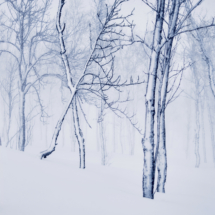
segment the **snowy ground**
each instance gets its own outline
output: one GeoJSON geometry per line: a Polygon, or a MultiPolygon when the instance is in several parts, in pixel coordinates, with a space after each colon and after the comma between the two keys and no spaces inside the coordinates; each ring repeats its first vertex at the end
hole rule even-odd
{"type": "Polygon", "coordinates": [[[45,160],[39,160],[38,156],[34,153],[28,152],[24,153],[0,147],[0,214],[3,215],[104,215],[173,215],[215,215],[215,168],[204,168],[197,169],[182,165],[169,165],[168,174],[168,179],[166,189],[166,194],[155,194],[155,200],[150,200],[142,198],[141,184],[142,168],[142,156],[114,155],[111,159],[111,164],[105,167],[101,166],[98,161],[98,154],[94,153],[88,154],[87,159],[87,169],[83,170],[78,168],[78,160],[77,153],[66,152],[58,150],[57,152],[45,160]]]}

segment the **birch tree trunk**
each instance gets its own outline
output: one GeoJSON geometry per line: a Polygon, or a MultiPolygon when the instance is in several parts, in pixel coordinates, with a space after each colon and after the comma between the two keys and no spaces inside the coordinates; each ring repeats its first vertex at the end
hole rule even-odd
{"type": "Polygon", "coordinates": [[[190,124],[191,116],[191,106],[190,108],[191,105],[189,101],[188,106],[188,111],[187,126],[187,136],[186,151],[186,158],[188,158],[189,154],[189,149],[190,135],[190,128],[191,122],[190,124]]]}
{"type": "Polygon", "coordinates": [[[160,128],[158,132],[160,132],[158,145],[157,164],[158,175],[157,186],[157,192],[165,193],[165,186],[167,171],[167,164],[166,145],[166,133],[165,118],[166,102],[168,83],[169,75],[170,59],[172,44],[172,40],[171,40],[167,43],[166,58],[166,68],[163,80],[163,84],[161,94],[161,101],[162,101],[160,109],[160,117],[159,121],[160,125],[160,128]]]}
{"type": "Polygon", "coordinates": [[[202,138],[203,152],[204,158],[204,162],[207,163],[207,156],[206,151],[205,136],[205,130],[204,121],[205,123],[204,118],[204,108],[205,108],[204,106],[205,100],[203,96],[202,101],[200,101],[201,107],[201,128],[202,138]]]}
{"type": "Polygon", "coordinates": [[[79,140],[82,144],[82,157],[81,155],[82,163],[82,167],[84,170],[86,166],[85,163],[85,140],[83,136],[83,133],[81,129],[79,116],[78,111],[77,102],[75,97],[75,102],[74,100],[76,111],[76,124],[78,132],[77,131],[76,138],[77,136],[79,140]]]}
{"type": "Polygon", "coordinates": [[[200,160],[199,145],[199,137],[200,129],[199,114],[199,104],[198,99],[196,99],[195,104],[196,120],[195,136],[195,148],[196,162],[195,167],[198,168],[199,168],[200,164],[200,160]]]}
{"type": "Polygon", "coordinates": [[[153,46],[155,50],[152,54],[151,59],[151,64],[149,72],[149,76],[146,94],[145,101],[146,108],[145,123],[145,129],[144,138],[142,139],[143,151],[144,155],[143,178],[142,183],[143,193],[143,197],[153,199],[154,197],[153,191],[154,185],[155,166],[154,153],[154,126],[155,104],[155,93],[157,73],[159,59],[160,53],[161,38],[163,26],[163,18],[164,14],[165,0],[160,0],[162,1],[157,1],[157,11],[154,35],[154,44],[153,46]]]}
{"type": "MultiPolygon", "coordinates": [[[[193,76],[195,84],[195,150],[196,162],[195,167],[198,168],[199,168],[200,164],[200,157],[199,148],[200,124],[200,113],[199,106],[200,100],[199,102],[200,92],[200,86],[199,79],[196,66],[195,67],[195,63],[192,67],[193,72],[193,76]]],[[[192,52],[195,52],[195,45],[193,42],[192,48],[192,52]]]]}
{"type": "Polygon", "coordinates": [[[19,141],[20,151],[24,151],[25,149],[26,135],[26,131],[25,127],[26,129],[25,114],[25,96],[24,92],[21,91],[20,96],[19,112],[20,120],[20,130],[21,128],[20,132],[19,141]]]}
{"type": "Polygon", "coordinates": [[[6,93],[8,97],[8,123],[6,132],[7,138],[6,147],[10,144],[11,148],[12,146],[12,145],[10,141],[10,132],[12,116],[12,112],[14,104],[14,98],[15,98],[13,94],[14,80],[14,74],[10,71],[9,83],[6,84],[9,84],[8,91],[7,89],[6,93]]]}
{"type": "MultiPolygon", "coordinates": [[[[106,165],[107,163],[107,154],[106,143],[105,136],[104,119],[104,114],[103,116],[104,108],[104,102],[102,98],[100,100],[101,106],[99,112],[99,136],[100,136],[99,140],[101,148],[101,161],[102,165],[106,165]]],[[[104,20],[106,15],[105,12],[106,8],[105,7],[105,0],[98,0],[97,10],[97,14],[99,14],[99,19],[103,21],[104,20]]],[[[99,33],[101,31],[102,27],[100,22],[99,21],[97,28],[97,33],[99,33]]]]}
{"type": "Polygon", "coordinates": [[[25,115],[25,95],[21,90],[20,94],[19,109],[20,125],[19,142],[19,147],[20,151],[24,151],[25,149],[26,135],[26,131],[25,126],[26,128],[25,115]]]}
{"type": "Polygon", "coordinates": [[[167,172],[167,163],[166,146],[166,135],[165,118],[165,111],[163,111],[161,112],[160,131],[160,139],[158,155],[158,163],[157,167],[158,171],[157,191],[158,192],[165,193],[165,187],[167,172]]]}
{"type": "Polygon", "coordinates": [[[195,82],[195,87],[196,93],[195,91],[196,96],[195,101],[195,117],[196,121],[195,130],[195,148],[196,162],[195,167],[198,168],[199,168],[200,164],[200,160],[199,145],[200,128],[200,118],[199,101],[199,97],[200,95],[199,90],[200,92],[199,86],[200,88],[199,83],[199,82],[196,72],[197,74],[197,70],[194,64],[193,69],[193,74],[195,82]]]}
{"type": "Polygon", "coordinates": [[[165,118],[166,102],[168,86],[169,75],[171,54],[173,42],[174,37],[172,36],[175,34],[177,23],[180,5],[180,1],[178,0],[173,0],[172,2],[172,6],[169,17],[169,26],[168,35],[170,39],[169,40],[166,44],[165,49],[165,66],[164,64],[165,71],[164,75],[162,88],[161,93],[161,98],[162,104],[161,102],[160,123],[160,134],[159,138],[160,138],[158,149],[159,148],[158,152],[157,163],[158,174],[157,189],[158,192],[165,193],[165,185],[167,173],[167,162],[166,141],[166,131],[165,118]]]}
{"type": "MultiPolygon", "coordinates": [[[[13,105],[12,104],[11,86],[10,86],[9,99],[9,105],[8,103],[9,107],[9,111],[8,115],[9,115],[8,121],[7,134],[7,146],[8,146],[10,138],[10,130],[11,124],[12,110],[13,106],[12,108],[13,105]]],[[[11,85],[12,83],[9,84],[11,85]]]]}
{"type": "Polygon", "coordinates": [[[72,143],[72,151],[75,152],[76,146],[76,139],[74,135],[75,135],[74,126],[74,120],[73,111],[72,109],[71,116],[71,131],[70,135],[72,143]]]}
{"type": "Polygon", "coordinates": [[[41,159],[45,158],[50,155],[54,150],[55,152],[56,144],[57,146],[57,141],[59,134],[61,130],[62,124],[64,121],[66,115],[69,109],[71,104],[72,104],[76,91],[75,89],[72,93],[68,103],[67,104],[59,119],[55,128],[55,129],[52,139],[51,143],[48,149],[44,151],[41,152],[41,159]]]}
{"type": "Polygon", "coordinates": [[[72,107],[73,119],[74,130],[75,136],[77,140],[79,148],[79,167],[80,169],[82,165],[82,161],[81,157],[82,159],[81,150],[81,145],[80,140],[77,129],[78,129],[77,121],[76,116],[77,115],[76,112],[75,104],[72,103],[72,107]]]}
{"type": "MultiPolygon", "coordinates": [[[[135,130],[134,126],[130,126],[132,125],[128,126],[131,127],[132,131],[131,132],[131,144],[130,142],[131,147],[130,154],[133,155],[134,155],[135,145],[135,130]]],[[[133,110],[135,114],[137,112],[136,108],[137,104],[135,104],[135,102],[133,102],[133,110]]],[[[133,87],[133,95],[134,101],[135,101],[136,101],[135,96],[135,84],[133,87]]]]}
{"type": "Polygon", "coordinates": [[[70,107],[73,102],[75,95],[77,91],[77,85],[79,81],[78,81],[76,85],[73,84],[73,80],[71,72],[67,55],[66,50],[65,44],[64,40],[63,35],[65,28],[65,22],[63,28],[61,25],[61,21],[62,9],[65,3],[65,1],[63,0],[59,0],[58,12],[57,13],[56,27],[58,32],[58,36],[61,50],[61,56],[64,67],[66,71],[67,83],[69,89],[71,93],[71,96],[60,118],[57,123],[52,139],[50,147],[46,150],[42,152],[41,153],[41,159],[45,158],[51,154],[55,149],[57,144],[57,140],[60,132],[66,115],[70,107]]]}
{"type": "Polygon", "coordinates": [[[99,123],[100,127],[100,133],[101,149],[101,157],[102,165],[107,165],[107,154],[106,143],[105,136],[104,121],[104,113],[103,115],[104,109],[104,103],[102,99],[101,101],[101,110],[99,123]]]}
{"type": "Polygon", "coordinates": [[[214,126],[213,117],[211,112],[211,108],[209,102],[207,101],[208,112],[208,116],[210,125],[211,141],[212,147],[213,159],[214,165],[215,163],[215,145],[214,130],[214,126]]]}
{"type": "Polygon", "coordinates": [[[161,69],[160,74],[159,81],[158,92],[157,113],[157,141],[155,153],[155,166],[157,162],[157,157],[159,148],[160,136],[160,122],[161,118],[160,120],[161,116],[161,92],[163,81],[164,72],[163,69],[161,69]]]}
{"type": "Polygon", "coordinates": [[[101,154],[102,160],[101,158],[102,162],[102,165],[107,165],[107,152],[105,139],[104,134],[104,126],[103,128],[104,124],[102,123],[100,123],[100,129],[101,135],[100,133],[101,141],[101,154]]]}

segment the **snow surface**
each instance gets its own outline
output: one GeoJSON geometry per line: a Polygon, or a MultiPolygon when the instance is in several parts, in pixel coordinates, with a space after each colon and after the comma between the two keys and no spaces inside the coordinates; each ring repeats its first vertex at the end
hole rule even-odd
{"type": "Polygon", "coordinates": [[[166,189],[166,194],[162,194],[156,193],[154,201],[142,198],[141,182],[142,172],[142,156],[114,155],[109,166],[101,166],[98,161],[100,155],[97,153],[88,153],[86,159],[86,164],[87,168],[84,170],[78,168],[78,154],[59,149],[45,160],[39,160],[38,154],[28,151],[24,153],[17,151],[0,147],[0,214],[3,215],[116,215],[178,215],[215,215],[215,168],[202,168],[196,169],[193,167],[181,165],[169,165],[166,189]]]}

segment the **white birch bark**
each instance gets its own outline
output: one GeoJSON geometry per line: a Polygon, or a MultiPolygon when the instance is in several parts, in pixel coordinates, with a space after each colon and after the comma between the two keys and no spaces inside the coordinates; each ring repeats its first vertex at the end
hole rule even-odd
{"type": "Polygon", "coordinates": [[[167,162],[166,141],[166,130],[165,119],[166,101],[167,95],[168,85],[170,66],[171,53],[173,41],[176,29],[177,24],[180,5],[180,1],[179,0],[175,0],[173,1],[172,2],[172,6],[169,17],[169,24],[168,37],[171,38],[166,44],[165,47],[165,71],[163,79],[163,83],[161,91],[161,102],[160,123],[160,134],[159,138],[160,138],[158,149],[159,148],[158,152],[157,163],[158,174],[157,189],[158,192],[165,193],[165,185],[167,173],[167,162]]]}
{"type": "Polygon", "coordinates": [[[190,137],[190,130],[191,122],[190,124],[191,118],[191,105],[189,101],[188,106],[188,110],[187,125],[187,136],[186,151],[186,157],[187,159],[189,155],[189,151],[190,137]]]}
{"type": "Polygon", "coordinates": [[[19,134],[19,145],[20,151],[24,151],[25,150],[26,136],[26,129],[25,112],[25,93],[21,91],[20,93],[19,110],[20,122],[20,126],[21,130],[19,134]]]}
{"type": "Polygon", "coordinates": [[[199,113],[199,103],[197,99],[195,102],[196,121],[195,132],[195,148],[196,162],[195,167],[198,168],[199,168],[200,164],[200,160],[199,145],[199,138],[200,128],[199,113]]]}
{"type": "Polygon", "coordinates": [[[78,131],[77,118],[76,108],[74,103],[73,101],[72,106],[73,121],[74,129],[74,133],[78,143],[79,149],[79,168],[81,168],[82,164],[82,160],[81,145],[81,141],[78,134],[78,131]]]}
{"type": "MultiPolygon", "coordinates": [[[[214,81],[213,72],[212,63],[209,56],[208,55],[206,50],[205,49],[203,39],[199,32],[197,30],[196,34],[198,41],[200,47],[201,53],[206,64],[208,77],[209,86],[213,96],[215,97],[215,85],[214,81]]],[[[215,164],[215,148],[214,139],[213,122],[211,112],[210,104],[209,104],[207,100],[208,111],[208,115],[210,124],[211,138],[212,145],[213,151],[213,158],[215,164]]],[[[189,18],[190,22],[194,28],[196,25],[196,24],[193,18],[191,17],[189,18]]],[[[205,145],[203,145],[204,155],[206,159],[206,152],[205,145]]],[[[206,96],[207,98],[207,94],[206,92],[206,96]]]]}
{"type": "Polygon", "coordinates": [[[62,124],[69,109],[74,99],[76,92],[76,86],[73,86],[73,82],[72,75],[70,70],[68,58],[66,52],[66,50],[63,37],[63,33],[65,29],[65,23],[63,27],[61,27],[61,21],[62,9],[65,3],[65,1],[63,0],[59,0],[59,5],[58,9],[56,25],[57,27],[59,39],[61,50],[61,54],[62,60],[64,64],[66,71],[67,80],[68,88],[70,89],[71,95],[71,96],[60,118],[57,123],[52,139],[51,143],[48,149],[42,152],[41,153],[41,159],[44,158],[45,158],[52,153],[55,149],[57,144],[57,140],[61,129],[62,128],[62,124]]]}
{"type": "Polygon", "coordinates": [[[97,145],[96,143],[97,147],[97,150],[99,153],[100,149],[100,128],[99,117],[100,113],[98,111],[98,113],[97,128],[96,126],[97,130],[97,145]]]}
{"type": "MultiPolygon", "coordinates": [[[[132,127],[129,123],[130,126],[128,127],[131,127],[131,138],[130,147],[131,145],[130,154],[133,155],[134,155],[135,145],[135,129],[133,125],[132,127]]],[[[133,102],[133,112],[135,113],[138,111],[136,110],[137,104],[135,104],[135,102],[133,102]]],[[[135,101],[136,101],[135,96],[136,94],[135,89],[136,89],[134,85],[133,87],[133,95],[134,101],[135,101]]]]}
{"type": "MultiPolygon", "coordinates": [[[[197,71],[195,66],[193,66],[193,74],[195,82],[195,112],[196,116],[195,118],[196,122],[195,129],[195,150],[196,162],[195,166],[197,169],[200,165],[200,154],[199,150],[200,122],[200,103],[201,103],[202,110],[201,111],[202,131],[203,139],[202,137],[203,144],[204,162],[206,162],[206,147],[204,141],[205,143],[204,123],[203,115],[204,113],[204,106],[203,102],[205,101],[200,102],[200,97],[199,81],[196,72],[197,71]]],[[[207,65],[207,69],[209,80],[210,87],[213,95],[215,96],[214,85],[212,82],[211,75],[211,64],[210,60],[207,55],[204,47],[203,40],[199,32],[197,30],[196,32],[196,37],[197,37],[201,52],[207,65]]],[[[196,24],[192,16],[190,14],[189,20],[189,24],[191,24],[195,29],[196,25],[196,24]]],[[[189,5],[187,1],[186,4],[187,10],[189,9],[189,5]]],[[[193,51],[195,46],[195,45],[193,42],[193,51]]]]}
{"type": "Polygon", "coordinates": [[[80,121],[79,117],[77,103],[75,99],[76,111],[76,117],[78,129],[79,139],[81,140],[82,148],[82,158],[81,156],[82,160],[82,167],[84,170],[86,166],[85,159],[85,141],[82,130],[81,131],[80,121]]]}
{"type": "Polygon", "coordinates": [[[7,145],[9,144],[10,134],[11,121],[12,113],[12,107],[13,109],[12,100],[12,94],[11,90],[12,86],[11,85],[13,84],[10,80],[10,90],[8,98],[9,99],[8,104],[9,102],[8,107],[8,112],[9,110],[8,116],[8,120],[7,135],[7,145]]]}
{"type": "Polygon", "coordinates": [[[7,111],[5,113],[5,118],[7,114],[8,116],[8,120],[7,118],[8,123],[6,127],[6,134],[7,138],[6,143],[6,148],[10,143],[10,147],[12,148],[12,144],[10,140],[10,133],[12,118],[12,114],[14,107],[15,102],[17,95],[17,93],[15,96],[15,94],[17,90],[14,81],[15,83],[15,77],[16,79],[14,68],[13,66],[8,72],[9,72],[9,77],[6,79],[5,79],[0,83],[2,88],[1,93],[2,93],[2,97],[5,103],[6,103],[7,109],[6,107],[7,111]]]}
{"type": "Polygon", "coordinates": [[[153,191],[154,185],[155,164],[154,157],[154,126],[155,104],[155,93],[157,73],[159,58],[161,46],[161,38],[163,26],[163,18],[164,14],[165,0],[160,0],[162,1],[158,1],[156,19],[154,35],[154,42],[153,46],[155,50],[152,54],[151,59],[151,64],[149,72],[148,84],[146,93],[145,102],[146,107],[145,124],[145,130],[144,137],[142,141],[144,155],[143,178],[142,184],[143,190],[143,197],[153,199],[154,197],[153,191]]]}
{"type": "MultiPolygon", "coordinates": [[[[198,168],[199,168],[200,164],[200,156],[199,147],[200,125],[200,113],[199,106],[200,100],[199,102],[200,97],[199,80],[197,76],[197,69],[195,65],[192,66],[194,81],[195,79],[195,150],[196,162],[195,167],[198,168]]],[[[195,50],[194,48],[191,50],[195,50]]],[[[193,45],[194,47],[194,44],[193,45]]]]}
{"type": "MultiPolygon", "coordinates": [[[[94,80],[96,76],[99,80],[102,79],[93,73],[87,73],[88,67],[99,58],[101,60],[99,56],[96,52],[102,50],[103,54],[104,51],[99,43],[103,40],[104,35],[108,34],[112,32],[112,28],[116,26],[119,27],[126,27],[123,22],[116,25],[108,24],[113,21],[122,19],[126,21],[126,17],[121,16],[117,17],[119,11],[118,9],[125,0],[121,1],[115,0],[112,7],[111,6],[111,11],[107,14],[105,23],[102,25],[102,29],[99,33],[96,39],[91,52],[83,70],[83,71],[79,78],[74,86],[72,78],[72,74],[69,65],[69,63],[64,42],[63,33],[65,29],[65,24],[61,27],[61,21],[62,9],[65,3],[65,0],[59,0],[59,4],[57,16],[57,27],[59,39],[60,43],[62,60],[64,64],[66,71],[67,80],[68,84],[67,85],[70,90],[71,96],[68,103],[65,108],[59,120],[55,129],[51,144],[48,150],[41,153],[41,159],[46,157],[54,151],[57,144],[57,140],[62,124],[67,113],[73,101],[78,90],[85,90],[81,87],[81,83],[84,85],[89,83],[83,83],[87,75],[92,76],[94,80]],[[107,29],[111,28],[111,31],[107,30],[107,29]]],[[[113,47],[117,48],[115,40],[109,39],[111,40],[107,42],[111,44],[111,49],[109,54],[102,57],[104,59],[111,56],[119,50],[113,51],[113,47]],[[114,44],[112,44],[114,40],[114,44]]],[[[85,154],[85,145],[82,132],[79,125],[75,127],[79,130],[76,133],[82,138],[82,142],[83,150],[83,154],[85,154]]],[[[109,62],[104,64],[100,64],[100,67],[103,71],[105,65],[109,65],[113,60],[112,58],[109,62]]],[[[122,33],[113,32],[120,36],[122,33]]],[[[96,92],[97,96],[99,96],[100,92],[96,92]]],[[[129,29],[133,25],[128,25],[129,29]]],[[[108,82],[110,77],[107,77],[108,82]]],[[[89,91],[91,89],[84,89],[89,91]]],[[[120,38],[116,40],[121,40],[120,38]]],[[[92,85],[94,83],[90,83],[92,85]]],[[[100,90],[102,91],[102,87],[100,90]]],[[[109,51],[109,45],[108,48],[109,51]]],[[[79,123],[79,121],[76,122],[79,123]]]]}
{"type": "Polygon", "coordinates": [[[208,115],[210,126],[211,141],[212,147],[213,161],[215,165],[215,145],[214,130],[214,122],[212,114],[211,107],[208,100],[207,101],[208,115]]]}
{"type": "Polygon", "coordinates": [[[74,105],[73,103],[74,107],[75,111],[74,110],[75,116],[74,124],[75,128],[75,133],[77,140],[79,144],[79,150],[80,166],[78,167],[85,169],[86,166],[85,161],[85,140],[83,136],[83,133],[81,129],[80,123],[80,119],[79,117],[77,104],[76,97],[74,100],[74,105]]]}
{"type": "Polygon", "coordinates": [[[101,101],[101,110],[99,119],[100,133],[101,149],[101,161],[102,165],[107,165],[107,152],[106,143],[105,136],[104,121],[104,103],[102,99],[101,101]]]}
{"type": "MultiPolygon", "coordinates": [[[[99,139],[101,147],[101,161],[102,165],[106,165],[107,163],[107,154],[106,143],[105,136],[104,119],[104,114],[103,116],[104,108],[104,102],[102,98],[100,100],[101,106],[99,112],[99,133],[100,137],[99,139]]],[[[103,0],[99,0],[98,2],[97,11],[98,15],[99,13],[99,18],[102,22],[104,20],[105,16],[105,1],[103,0]]],[[[102,27],[100,26],[101,24],[100,22],[98,26],[97,33],[99,33],[100,32],[102,27]]]]}
{"type": "MultiPolygon", "coordinates": [[[[200,112],[201,116],[201,126],[202,140],[203,150],[204,162],[207,163],[207,155],[206,150],[205,135],[205,127],[204,122],[205,124],[204,117],[205,102],[204,95],[201,101],[200,100],[201,108],[201,114],[200,112]]],[[[205,90],[204,93],[205,95],[205,90]]]]}
{"type": "Polygon", "coordinates": [[[160,72],[159,83],[158,87],[158,91],[157,95],[158,93],[157,110],[157,141],[155,153],[155,166],[157,162],[157,157],[159,148],[160,136],[160,126],[161,110],[161,91],[163,83],[163,78],[164,74],[163,67],[160,72]]]}
{"type": "Polygon", "coordinates": [[[70,97],[69,101],[66,106],[59,119],[55,128],[55,129],[52,139],[51,143],[48,149],[44,151],[41,152],[41,159],[45,158],[49,155],[54,151],[55,151],[55,149],[57,145],[57,140],[62,127],[62,122],[63,124],[66,115],[71,105],[71,104],[73,101],[75,94],[76,90],[75,92],[74,90],[70,97]]]}
{"type": "Polygon", "coordinates": [[[74,135],[75,135],[74,120],[73,110],[72,109],[71,116],[71,121],[70,119],[71,123],[71,130],[69,131],[71,131],[70,135],[72,144],[72,151],[75,152],[76,148],[76,139],[74,135]]]}

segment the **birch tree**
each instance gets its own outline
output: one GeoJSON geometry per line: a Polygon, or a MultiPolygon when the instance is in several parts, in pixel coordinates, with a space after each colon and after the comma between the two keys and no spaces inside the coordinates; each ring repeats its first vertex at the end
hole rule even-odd
{"type": "Polygon", "coordinates": [[[161,121],[160,122],[160,130],[157,132],[161,132],[160,133],[159,137],[160,139],[158,147],[159,148],[157,156],[157,160],[158,166],[157,164],[158,174],[157,191],[160,192],[165,192],[165,186],[167,170],[167,166],[166,145],[166,135],[165,116],[165,112],[167,99],[168,83],[169,78],[170,64],[171,54],[174,36],[176,32],[176,28],[178,19],[180,6],[181,2],[179,1],[172,1],[171,4],[172,2],[171,8],[169,14],[169,21],[168,26],[169,24],[168,33],[168,38],[170,38],[165,45],[164,58],[164,67],[163,82],[161,90],[161,104],[160,113],[159,113],[161,121]]]}
{"type": "MultiPolygon", "coordinates": [[[[163,94],[161,97],[162,103],[161,114],[161,118],[163,117],[162,121],[161,122],[160,137],[158,155],[158,180],[157,191],[160,192],[165,192],[165,187],[167,169],[166,146],[166,142],[165,131],[166,133],[165,124],[165,109],[169,102],[166,102],[166,98],[168,91],[168,78],[170,69],[171,49],[172,51],[173,40],[176,36],[182,33],[187,32],[182,30],[184,27],[183,28],[184,23],[187,18],[191,14],[194,9],[200,5],[202,1],[199,1],[193,6],[186,11],[184,17],[179,20],[180,15],[180,11],[184,3],[183,1],[172,1],[172,9],[170,10],[169,17],[169,28],[168,37],[167,35],[168,40],[166,44],[165,43],[165,48],[167,48],[165,51],[169,49],[169,53],[165,54],[165,57],[167,57],[167,62],[165,59],[165,71],[163,81],[163,94]],[[161,160],[159,160],[159,154],[161,153],[163,154],[161,160]],[[160,171],[164,171],[161,173],[160,175],[160,171]],[[160,168],[161,165],[161,170],[160,168]]],[[[196,135],[196,142],[197,140],[196,148],[196,152],[197,158],[199,154],[198,151],[198,143],[199,137],[200,136],[196,135]]],[[[199,130],[199,126],[198,125],[196,130],[197,134],[199,130]]],[[[189,31],[199,30],[194,28],[189,31]]],[[[199,161],[198,160],[197,165],[198,166],[199,165],[199,161]]]]}
{"type": "Polygon", "coordinates": [[[6,142],[6,147],[9,145],[10,141],[10,132],[11,128],[12,114],[15,107],[15,103],[17,102],[17,96],[18,94],[16,92],[18,85],[17,87],[16,80],[16,68],[13,64],[12,67],[8,69],[7,74],[8,76],[4,79],[1,82],[1,94],[3,99],[6,106],[6,111],[5,113],[8,117],[7,121],[8,121],[6,132],[7,139],[6,142]]]}
{"type": "Polygon", "coordinates": [[[204,163],[207,163],[207,155],[206,150],[205,135],[205,122],[204,118],[205,108],[205,92],[204,90],[203,97],[202,95],[200,103],[201,109],[201,129],[202,139],[203,149],[204,163]]]}
{"type": "Polygon", "coordinates": [[[142,184],[143,190],[143,197],[149,198],[153,199],[154,197],[153,193],[154,181],[155,164],[154,159],[154,126],[155,104],[155,97],[156,79],[159,59],[160,55],[161,47],[162,33],[163,25],[163,21],[165,5],[165,0],[160,0],[162,1],[157,1],[156,15],[156,19],[153,37],[153,48],[154,50],[151,55],[151,60],[149,70],[148,80],[145,98],[146,109],[145,120],[145,129],[144,136],[142,140],[143,149],[144,155],[143,180],[142,184]]]}
{"type": "Polygon", "coordinates": [[[49,49],[46,48],[50,42],[53,36],[49,18],[48,13],[50,6],[51,1],[47,0],[43,2],[39,1],[18,1],[6,0],[7,9],[7,13],[10,15],[5,14],[1,23],[1,27],[4,33],[2,38],[0,42],[1,46],[1,51],[6,54],[10,56],[14,59],[16,63],[18,68],[19,86],[19,118],[20,122],[19,129],[19,150],[24,151],[26,143],[26,96],[29,92],[30,88],[36,90],[34,86],[42,80],[46,75],[42,74],[37,68],[38,64],[50,57],[52,53],[49,49]],[[6,49],[6,44],[9,46],[6,49]]]}
{"type": "MultiPolygon", "coordinates": [[[[106,15],[104,21],[100,20],[101,25],[101,29],[92,44],[93,44],[83,69],[76,81],[74,81],[74,75],[69,63],[63,34],[67,24],[61,24],[61,19],[65,2],[64,0],[60,0],[58,10],[56,23],[58,32],[62,59],[66,73],[67,81],[67,86],[70,91],[70,98],[56,126],[50,147],[41,153],[41,159],[45,158],[55,151],[59,134],[66,115],[69,109],[72,105],[74,115],[73,119],[74,119],[75,132],[78,143],[82,145],[82,156],[80,151],[80,158],[79,167],[85,168],[85,153],[83,133],[80,126],[77,110],[81,110],[82,114],[85,116],[82,110],[80,100],[86,97],[91,100],[96,101],[95,98],[103,100],[105,106],[116,114],[124,114],[127,118],[131,120],[117,105],[118,99],[114,100],[108,97],[108,92],[111,90],[118,92],[120,87],[129,86],[131,85],[126,82],[120,82],[120,76],[114,77],[114,55],[124,46],[130,45],[132,42],[132,32],[133,26],[129,19],[132,13],[126,16],[120,14],[121,10],[121,6],[128,0],[115,0],[111,6],[106,8],[106,15]],[[129,35],[124,33],[123,29],[126,29],[130,31],[129,35]],[[94,67],[95,64],[100,70],[90,70],[94,67]]],[[[135,84],[140,84],[143,82],[138,82],[135,84]]]]}
{"type": "Polygon", "coordinates": [[[195,114],[196,114],[195,117],[196,124],[195,129],[195,148],[196,162],[195,166],[197,169],[200,165],[200,153],[199,148],[200,130],[200,101],[201,91],[200,87],[199,78],[197,76],[197,70],[195,65],[192,66],[192,67],[194,79],[195,81],[195,114]]]}
{"type": "Polygon", "coordinates": [[[156,190],[159,192],[165,192],[165,187],[167,168],[166,145],[165,111],[166,107],[169,102],[167,102],[168,83],[169,79],[170,63],[173,41],[175,37],[183,33],[198,30],[198,29],[208,27],[213,25],[204,26],[198,27],[192,29],[184,30],[185,22],[192,12],[201,4],[202,0],[199,1],[193,6],[185,13],[179,19],[180,13],[180,8],[184,5],[185,1],[169,1],[167,5],[167,12],[168,10],[169,19],[168,23],[165,21],[168,25],[168,30],[167,34],[162,35],[162,31],[166,32],[163,26],[165,15],[164,13],[165,9],[165,1],[157,1],[156,8],[151,4],[147,1],[143,0],[146,4],[150,6],[156,13],[156,19],[153,37],[153,45],[150,47],[143,39],[142,42],[149,47],[152,51],[148,76],[148,82],[146,90],[146,95],[145,97],[146,101],[145,130],[144,136],[142,140],[144,155],[143,182],[143,197],[145,197],[153,199],[154,197],[153,191],[155,171],[155,163],[157,159],[158,173],[158,182],[156,190]],[[164,48],[163,54],[164,52],[163,79],[162,88],[160,88],[160,111],[159,115],[160,119],[159,136],[158,134],[159,140],[157,144],[157,150],[154,157],[154,126],[155,122],[154,118],[155,114],[155,92],[159,58],[160,58],[161,48],[164,48]],[[164,36],[163,42],[162,40],[162,36],[164,36]]]}
{"type": "MultiPolygon", "coordinates": [[[[98,118],[99,130],[99,134],[100,138],[97,140],[100,142],[101,148],[101,161],[102,165],[107,165],[107,151],[105,135],[104,120],[104,115],[105,117],[104,110],[104,102],[101,98],[100,110],[99,111],[98,118]]],[[[105,16],[105,11],[106,7],[105,2],[104,0],[99,0],[97,4],[97,13],[98,19],[97,19],[99,22],[97,26],[97,30],[96,34],[98,35],[102,28],[101,22],[104,22],[105,16]]]]}
{"type": "MultiPolygon", "coordinates": [[[[210,104],[208,104],[208,93],[206,89],[206,87],[209,83],[210,91],[211,89],[211,94],[215,97],[214,85],[214,81],[213,66],[212,59],[206,46],[204,41],[205,33],[204,28],[201,30],[204,32],[198,31],[197,31],[192,34],[191,34],[194,45],[198,44],[198,48],[200,52],[201,57],[205,65],[203,67],[203,71],[207,70],[206,71],[207,76],[206,77],[203,73],[202,77],[204,84],[204,89],[202,90],[207,100],[208,112],[210,127],[211,135],[211,139],[213,151],[213,159],[215,163],[215,149],[214,138],[213,125],[212,121],[211,114],[210,104]]],[[[198,133],[197,135],[196,133],[196,142],[195,147],[196,147],[195,151],[196,157],[196,167],[198,167],[199,159],[199,145],[197,140],[199,137],[198,133]]],[[[206,150],[204,140],[204,121],[202,117],[202,125],[203,145],[204,160],[206,163],[206,150]]],[[[189,18],[188,22],[192,27],[193,28],[197,28],[197,24],[191,14],[189,18]]],[[[198,102],[197,101],[201,102],[201,109],[202,107],[201,115],[203,115],[204,111],[204,99],[203,101],[199,101],[200,100],[200,94],[198,93],[196,98],[196,102],[198,102]]],[[[187,10],[192,7],[192,4],[190,1],[186,2],[186,6],[187,10]]],[[[196,116],[196,121],[198,125],[199,123],[199,116],[196,116]]],[[[196,103],[196,105],[196,111],[199,112],[199,106],[198,108],[196,103]]],[[[212,21],[212,24],[206,24],[204,25],[212,26],[214,25],[212,21]]],[[[197,80],[197,76],[195,71],[195,80],[197,80]]],[[[196,83],[197,88],[198,87],[198,83],[196,83]]],[[[196,128],[196,130],[194,131],[200,130],[196,128]]]]}

